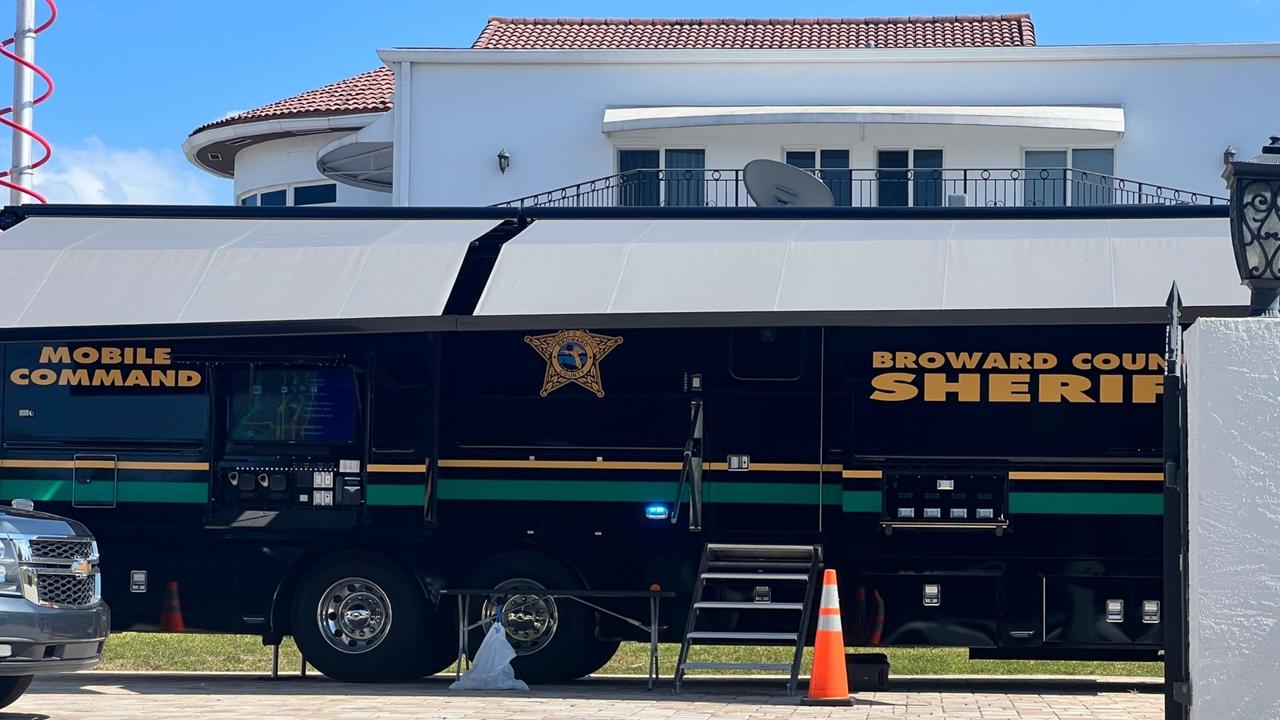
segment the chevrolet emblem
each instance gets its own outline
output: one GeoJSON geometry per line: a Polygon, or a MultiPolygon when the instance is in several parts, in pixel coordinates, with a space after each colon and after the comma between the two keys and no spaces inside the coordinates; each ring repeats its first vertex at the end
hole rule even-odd
{"type": "Polygon", "coordinates": [[[92,564],[87,560],[80,559],[74,562],[71,569],[73,573],[79,576],[88,576],[92,571],[92,564]]]}

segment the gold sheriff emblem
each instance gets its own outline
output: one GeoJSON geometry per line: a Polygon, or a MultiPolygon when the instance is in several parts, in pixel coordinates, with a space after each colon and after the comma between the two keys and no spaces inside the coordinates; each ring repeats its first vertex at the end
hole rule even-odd
{"type": "Polygon", "coordinates": [[[624,341],[621,337],[595,334],[584,330],[564,330],[551,334],[535,336],[527,336],[523,339],[546,361],[547,365],[540,396],[545,397],[560,387],[572,383],[582,387],[601,397],[605,395],[601,379],[599,364],[607,354],[624,341]]]}

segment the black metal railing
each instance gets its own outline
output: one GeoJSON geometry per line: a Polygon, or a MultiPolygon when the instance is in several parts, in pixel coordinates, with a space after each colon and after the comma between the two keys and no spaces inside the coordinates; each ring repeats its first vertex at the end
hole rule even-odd
{"type": "MultiPolygon", "coordinates": [[[[838,207],[884,207],[1003,206],[1048,207],[1129,205],[1225,205],[1226,198],[1068,168],[1012,168],[994,169],[948,168],[905,168],[901,169],[830,169],[808,170],[829,187],[838,207]]],[[[745,207],[754,206],[745,188],[742,169],[638,169],[562,187],[498,204],[502,207],[745,207]]]]}

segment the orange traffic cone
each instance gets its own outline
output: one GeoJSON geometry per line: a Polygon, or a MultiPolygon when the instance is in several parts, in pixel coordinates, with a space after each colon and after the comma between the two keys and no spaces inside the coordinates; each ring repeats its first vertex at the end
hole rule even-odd
{"type": "Polygon", "coordinates": [[[161,631],[181,633],[186,631],[179,600],[178,585],[177,581],[168,581],[166,589],[164,605],[159,625],[161,631]]]}
{"type": "Polygon", "coordinates": [[[827,705],[851,705],[839,604],[836,573],[833,569],[825,570],[814,650],[814,657],[807,697],[802,701],[806,704],[827,705]]]}

